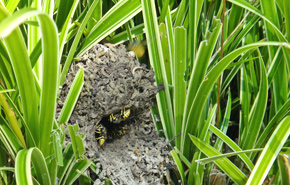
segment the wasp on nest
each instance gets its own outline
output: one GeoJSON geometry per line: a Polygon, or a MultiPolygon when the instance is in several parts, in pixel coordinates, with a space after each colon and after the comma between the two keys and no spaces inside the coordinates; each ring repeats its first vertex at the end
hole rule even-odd
{"type": "Polygon", "coordinates": [[[132,110],[128,109],[126,111],[125,106],[122,110],[121,108],[121,113],[113,114],[113,113],[108,117],[103,118],[99,124],[97,126],[95,132],[97,136],[96,135],[96,140],[98,140],[100,146],[105,145],[103,144],[107,141],[105,140],[112,140],[115,138],[119,138],[124,135],[125,135],[127,129],[128,129],[126,124],[125,123],[125,122],[129,117],[131,113],[131,111],[132,110]]]}

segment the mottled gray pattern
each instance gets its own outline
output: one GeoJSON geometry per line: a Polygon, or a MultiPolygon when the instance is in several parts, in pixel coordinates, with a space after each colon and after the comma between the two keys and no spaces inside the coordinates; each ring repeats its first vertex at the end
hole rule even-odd
{"type": "MultiPolygon", "coordinates": [[[[68,92],[75,75],[80,68],[85,70],[84,85],[81,94],[69,123],[72,124],[78,123],[80,127],[80,132],[85,135],[85,143],[87,157],[98,162],[95,164],[100,168],[96,171],[99,176],[94,184],[103,184],[100,180],[109,177],[113,184],[163,184],[163,180],[165,176],[169,179],[168,171],[164,165],[173,164],[172,160],[169,159],[168,150],[164,145],[164,139],[159,138],[151,117],[150,109],[158,89],[155,84],[154,76],[154,72],[142,65],[128,52],[123,45],[115,46],[109,45],[107,46],[98,44],[87,52],[81,57],[79,62],[72,64],[63,87],[59,103],[59,110],[68,92]],[[119,113],[123,107],[131,110],[131,119],[128,120],[126,134],[120,138],[117,138],[110,142],[105,143],[101,148],[95,138],[94,130],[102,118],[108,116],[113,113],[119,113]]],[[[91,171],[91,176],[94,176],[91,171]]]]}

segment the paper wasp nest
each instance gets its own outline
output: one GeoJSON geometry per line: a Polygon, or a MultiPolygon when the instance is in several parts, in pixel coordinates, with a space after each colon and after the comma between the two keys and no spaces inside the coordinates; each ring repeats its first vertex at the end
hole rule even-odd
{"type": "Polygon", "coordinates": [[[150,109],[158,89],[155,84],[154,72],[138,62],[130,52],[127,52],[124,45],[114,46],[107,46],[98,44],[82,56],[79,61],[71,65],[70,69],[66,78],[66,82],[63,86],[60,98],[59,107],[62,107],[62,103],[65,99],[76,73],[80,68],[84,69],[84,85],[78,101],[73,113],[68,124],[73,124],[78,123],[80,127],[80,132],[85,135],[86,155],[92,159],[100,156],[100,161],[103,169],[100,178],[109,176],[112,182],[117,184],[161,182],[165,172],[164,168],[162,168],[163,161],[169,161],[167,154],[168,152],[164,146],[164,139],[159,138],[151,117],[150,109]],[[121,109],[130,110],[130,115],[126,121],[130,124],[128,129],[122,138],[104,144],[104,146],[100,147],[95,135],[96,126],[104,121],[108,121],[111,114],[120,114],[121,109]]]}
{"type": "MultiPolygon", "coordinates": [[[[108,47],[98,44],[83,55],[80,59],[80,61],[71,66],[70,71],[67,76],[67,81],[72,82],[76,72],[81,68],[83,68],[85,73],[84,86],[75,110],[80,115],[87,115],[89,119],[95,120],[119,111],[123,108],[129,108],[134,111],[134,110],[143,109],[149,106],[151,99],[155,97],[157,90],[155,84],[154,73],[152,70],[148,70],[145,65],[140,65],[138,61],[128,52],[127,53],[124,45],[120,45],[117,47],[108,47]]],[[[69,92],[64,85],[63,90],[69,92]]]]}

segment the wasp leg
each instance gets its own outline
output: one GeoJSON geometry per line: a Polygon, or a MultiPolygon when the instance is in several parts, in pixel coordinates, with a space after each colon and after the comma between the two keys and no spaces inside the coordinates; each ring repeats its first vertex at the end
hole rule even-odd
{"type": "Polygon", "coordinates": [[[116,116],[115,116],[112,114],[111,113],[109,120],[110,122],[114,122],[116,120],[116,116]]]}
{"type": "Polygon", "coordinates": [[[124,106],[123,119],[127,119],[130,115],[131,110],[129,109],[125,110],[125,108],[124,106]]]}
{"type": "MultiPolygon", "coordinates": [[[[121,114],[120,114],[122,117],[123,113],[123,107],[121,110],[121,114]]],[[[125,111],[125,106],[124,108],[124,113],[125,111]]]]}
{"type": "Polygon", "coordinates": [[[94,129],[95,133],[99,134],[103,133],[102,132],[101,128],[97,128],[99,129],[95,130],[94,129]]]}

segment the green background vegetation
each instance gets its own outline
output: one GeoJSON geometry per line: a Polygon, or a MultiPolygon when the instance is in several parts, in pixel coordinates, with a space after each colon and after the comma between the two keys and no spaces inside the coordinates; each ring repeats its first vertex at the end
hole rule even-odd
{"type": "Polygon", "coordinates": [[[90,179],[82,173],[88,168],[95,169],[94,164],[84,156],[83,136],[77,134],[78,125],[68,126],[72,142],[64,148],[64,125],[69,119],[83,84],[83,70],[78,72],[59,118],[55,119],[56,102],[70,65],[77,58],[94,45],[101,42],[122,43],[132,43],[136,41],[146,45],[148,53],[140,59],[143,63],[148,59],[156,75],[156,85],[162,83],[165,88],[156,95],[157,103],[151,110],[157,130],[169,140],[174,138],[171,143],[174,148],[171,153],[176,163],[182,184],[209,184],[209,176],[214,168],[218,168],[230,178],[229,184],[254,185],[265,183],[272,184],[289,184],[288,139],[290,132],[290,89],[289,85],[290,61],[289,43],[290,33],[290,2],[286,0],[264,0],[256,1],[234,0],[183,0],[179,1],[167,0],[132,0],[112,1],[92,0],[84,1],[50,0],[38,1],[2,0],[0,4],[0,103],[1,107],[0,124],[0,184],[57,184],[70,184],[74,183],[91,184],[90,179]],[[226,144],[230,153],[223,155],[226,144]]]}

